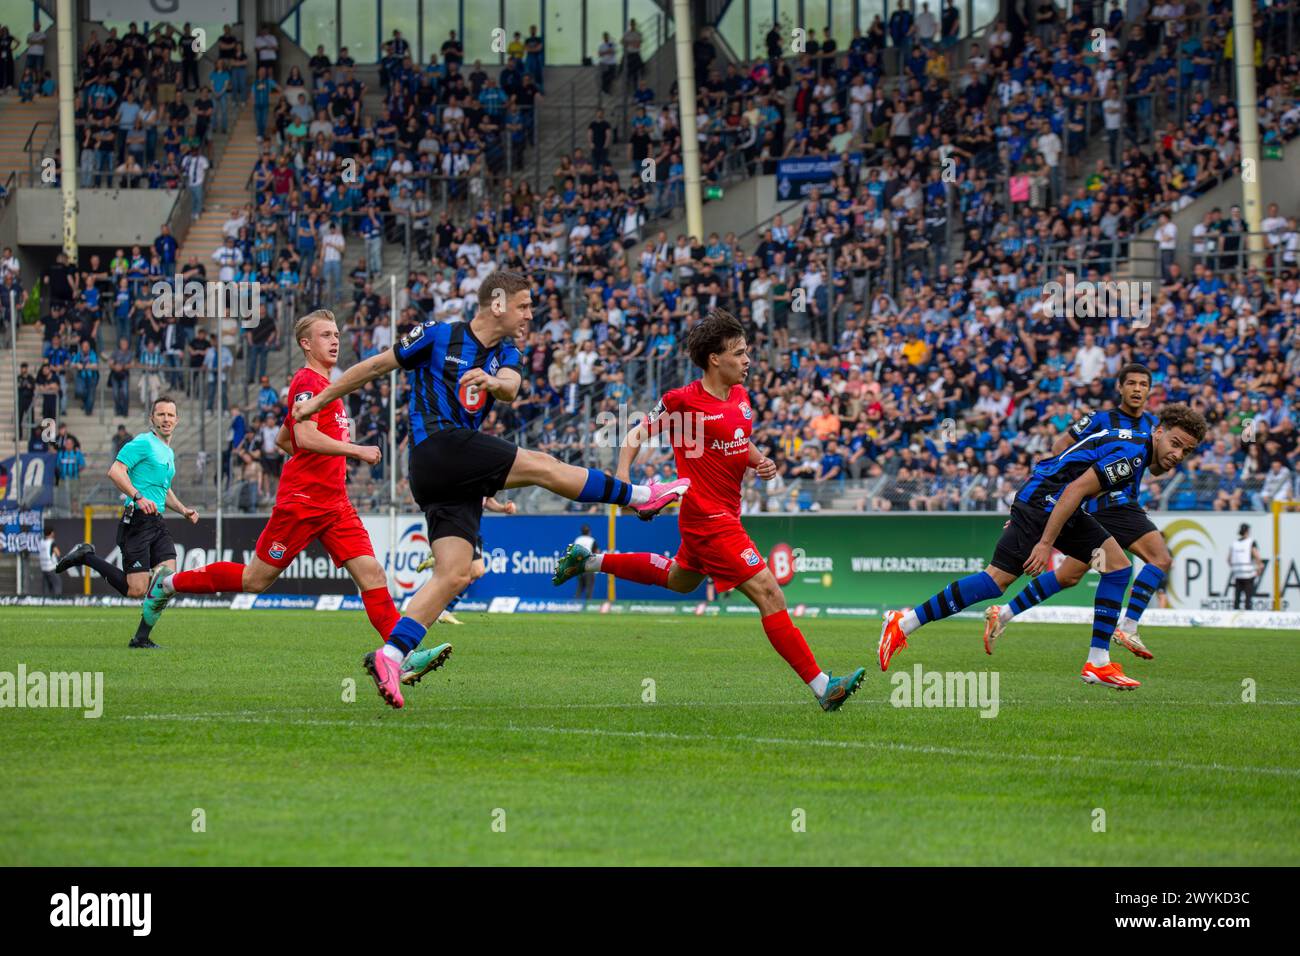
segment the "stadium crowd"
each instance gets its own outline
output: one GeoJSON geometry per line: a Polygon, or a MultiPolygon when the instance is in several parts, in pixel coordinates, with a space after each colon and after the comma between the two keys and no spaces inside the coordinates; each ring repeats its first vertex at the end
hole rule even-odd
{"type": "MultiPolygon", "coordinates": [[[[719,68],[707,38],[695,45],[703,174],[715,182],[772,170],[780,157],[840,156],[836,178],[748,236],[670,237],[652,224],[681,204],[681,138],[674,107],[636,79],[625,130],[598,112],[585,139],[539,187],[520,174],[543,96],[535,72],[513,55],[500,71],[466,64],[454,41],[423,67],[411,63],[396,32],[383,68],[384,115],[368,118],[347,51],[334,63],[319,50],[308,72],[275,79],[274,61],[250,83],[242,47],[228,34],[229,97],[251,94],[263,147],[246,209],[231,211],[215,261],[220,279],[259,279],[270,293],[267,319],[240,341],[236,381],[258,384],[258,398],[234,417],[225,459],[244,501],[273,493],[279,458],[269,428],[283,417],[285,397],[267,374],[267,355],[282,348],[277,308],[336,307],[353,354],[363,359],[391,345],[388,297],[378,283],[385,244],[411,239],[413,268],[398,290],[398,336],[420,321],[470,319],[479,282],[495,267],[527,271],[536,279],[534,328],[523,345],[526,391],[513,408],[497,408],[486,427],[566,459],[614,464],[617,425],[690,376],[679,346],[693,319],[713,306],[733,310],[749,329],[757,360],[748,383],[756,413],[755,441],[780,463],[778,480],[746,487],[746,511],[820,508],[1004,510],[1032,462],[1082,409],[1108,401],[1119,366],[1141,360],[1153,370],[1152,408],[1185,400],[1212,421],[1212,435],[1164,507],[1263,509],[1274,499],[1297,497],[1297,210],[1268,209],[1266,265],[1251,266],[1240,209],[1216,210],[1183,237],[1168,218],[1238,168],[1229,4],[1160,4],[1130,23],[1121,7],[1077,4],[1069,19],[997,21],[955,66],[951,0],[938,15],[901,9],[840,45],[827,31],[792,58],[771,35],[763,59],[719,68]],[[1093,281],[1120,276],[1121,261],[1141,254],[1137,234],[1155,225],[1158,275],[1150,322],[1062,315],[1042,288],[1068,270],[1093,281]],[[344,276],[346,240],[360,239],[365,256],[344,276]],[[1178,248],[1191,251],[1190,271],[1175,262],[1178,248]]],[[[51,269],[46,358],[35,379],[83,382],[104,328],[113,330],[114,410],[128,408],[133,393],[119,373],[138,369],[142,400],[158,386],[214,389],[216,363],[235,366],[191,320],[159,321],[148,312],[147,281],[175,270],[176,242],[163,230],[151,249],[120,250],[111,263],[51,269]]],[[[173,62],[166,36],[150,45],[131,35],[92,40],[83,57],[80,113],[92,143],[118,152],[80,167],[97,179],[140,142],[132,103],[180,102],[157,137],[144,136],[143,167],[180,170],[222,120],[205,87],[188,107],[189,69],[173,62]]],[[[1287,3],[1257,13],[1261,135],[1266,146],[1284,143],[1300,128],[1300,56],[1285,50],[1287,3]]],[[[350,397],[360,440],[388,440],[387,383],[350,397]]],[[[383,467],[353,466],[358,494],[384,495],[383,467]]],[[[647,473],[671,464],[664,450],[641,465],[647,473]]],[[[188,276],[208,275],[197,256],[179,267],[188,276]]],[[[1147,482],[1147,500],[1163,495],[1168,479],[1147,482]]],[[[406,443],[401,404],[396,437],[406,443]]]]}

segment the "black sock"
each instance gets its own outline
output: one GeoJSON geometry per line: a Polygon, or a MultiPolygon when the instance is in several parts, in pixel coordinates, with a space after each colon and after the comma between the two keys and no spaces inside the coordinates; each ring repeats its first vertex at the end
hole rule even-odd
{"type": "Polygon", "coordinates": [[[123,596],[128,596],[129,589],[125,572],[97,555],[86,556],[82,563],[97,571],[107,582],[111,586],[123,596]]]}
{"type": "Polygon", "coordinates": [[[151,631],[151,627],[146,624],[143,618],[141,618],[135,634],[134,641],[138,641],[149,638],[151,631]]]}

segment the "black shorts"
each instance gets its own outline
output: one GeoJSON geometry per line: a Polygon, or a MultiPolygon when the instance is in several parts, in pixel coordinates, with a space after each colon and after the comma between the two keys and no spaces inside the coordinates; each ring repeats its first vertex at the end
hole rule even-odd
{"type": "MultiPolygon", "coordinates": [[[[1048,512],[1017,502],[1012,505],[1009,522],[997,544],[991,564],[1001,570],[1018,576],[1024,573],[1024,563],[1040,540],[1049,516],[1048,512]]],[[[1093,516],[1077,510],[1066,522],[1055,542],[1055,548],[1068,556],[1089,564],[1095,551],[1111,536],[1093,516]]]]}
{"type": "Polygon", "coordinates": [[[123,571],[127,574],[150,572],[153,568],[168,560],[175,559],[177,554],[175,546],[162,515],[147,515],[136,510],[129,522],[125,519],[118,524],[117,545],[120,551],[123,571]]]}
{"type": "Polygon", "coordinates": [[[410,464],[410,486],[414,499],[426,516],[430,544],[442,537],[461,537],[473,544],[478,543],[483,498],[493,496],[503,488],[518,452],[517,446],[500,438],[468,429],[451,429],[431,434],[412,449],[410,464]]]}
{"type": "Polygon", "coordinates": [[[1129,550],[1132,544],[1147,534],[1159,531],[1142,507],[1134,501],[1099,510],[1094,516],[1102,527],[1112,535],[1124,550],[1129,550]]]}

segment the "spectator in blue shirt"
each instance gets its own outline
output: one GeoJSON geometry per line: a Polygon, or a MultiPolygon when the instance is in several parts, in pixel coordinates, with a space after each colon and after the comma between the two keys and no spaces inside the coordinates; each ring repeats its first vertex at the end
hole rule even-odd
{"type": "Polygon", "coordinates": [[[209,76],[209,84],[213,92],[214,104],[214,126],[222,135],[228,132],[228,107],[232,81],[231,74],[224,59],[218,59],[216,67],[209,76]]]}
{"type": "Polygon", "coordinates": [[[76,397],[81,398],[83,402],[83,410],[86,415],[92,414],[100,376],[98,356],[89,340],[83,340],[80,345],[80,350],[73,365],[76,372],[75,391],[76,397]]]}

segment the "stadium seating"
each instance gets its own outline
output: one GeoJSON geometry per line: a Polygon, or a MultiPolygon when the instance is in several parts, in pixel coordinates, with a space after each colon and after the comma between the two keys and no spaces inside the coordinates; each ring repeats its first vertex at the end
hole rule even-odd
{"type": "MultiPolygon", "coordinates": [[[[349,69],[319,62],[303,79],[312,117],[293,118],[288,98],[270,107],[267,135],[246,187],[251,216],[233,229],[241,279],[261,278],[274,323],[322,304],[338,310],[350,360],[387,346],[390,307],[398,310],[398,335],[418,321],[470,318],[478,281],[493,266],[529,271],[537,281],[535,324],[525,353],[526,389],[517,407],[497,409],[489,428],[561,457],[613,467],[606,417],[653,406],[659,392],[690,380],[681,343],[695,316],[714,305],[734,310],[752,331],[755,440],[779,461],[780,478],[746,488],[746,510],[1006,510],[1017,480],[1082,408],[1105,402],[1123,361],[1145,361],[1156,374],[1152,406],[1187,400],[1205,412],[1226,452],[1150,486],[1152,504],[1166,509],[1251,508],[1297,494],[1297,207],[1269,211],[1265,255],[1251,262],[1244,222],[1228,206],[1169,236],[1161,217],[1238,188],[1231,59],[1223,47],[1232,8],[1220,0],[1174,21],[1154,13],[1131,25],[1112,9],[1100,53],[1084,6],[1058,27],[1013,31],[999,22],[957,49],[915,43],[907,53],[869,35],[838,38],[838,55],[705,62],[698,104],[705,180],[723,186],[774,174],[782,157],[842,157],[837,173],[791,212],[740,235],[682,238],[680,145],[671,88],[639,87],[611,100],[609,144],[593,111],[576,137],[547,129],[532,78],[516,62],[472,76],[446,65],[349,69]],[[1071,321],[1045,306],[1043,286],[1071,272],[1080,280],[1139,280],[1155,290],[1149,327],[1122,316],[1071,321]],[[332,219],[348,240],[337,274],[313,262],[332,219]],[[1275,459],[1287,476],[1265,481],[1275,459]]],[[[1262,141],[1280,149],[1300,130],[1300,66],[1275,9],[1258,15],[1262,141]]],[[[256,427],[238,449],[219,448],[232,461],[229,506],[269,506],[275,478],[256,427]]],[[[232,349],[232,401],[283,415],[283,401],[260,403],[251,337],[232,349]]],[[[376,384],[351,400],[360,435],[387,441],[389,395],[376,384]]],[[[357,499],[386,502],[385,471],[352,465],[357,499]]],[[[295,355],[282,339],[267,366],[272,391],[284,389],[295,355]]],[[[210,468],[181,467],[208,501],[219,441],[206,436],[210,468]]],[[[129,318],[135,355],[149,334],[137,302],[129,318]]],[[[191,245],[211,273],[215,231],[191,245]]],[[[646,474],[671,467],[663,450],[641,463],[646,474]]],[[[86,467],[101,474],[107,463],[98,447],[86,467]]],[[[530,495],[523,507],[560,506],[530,495]]]]}

